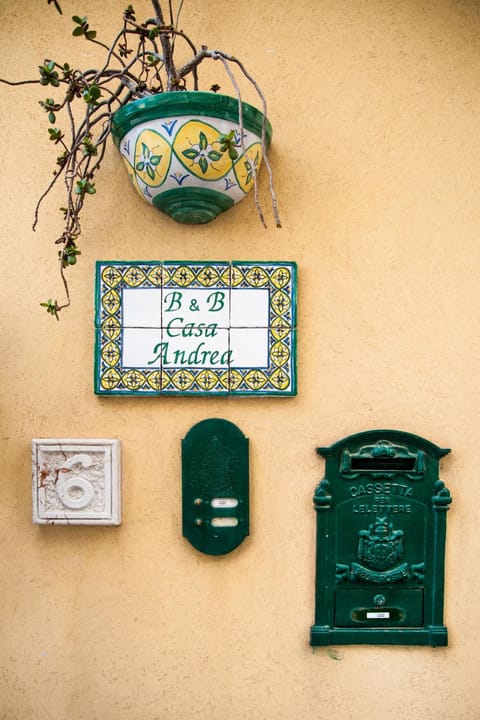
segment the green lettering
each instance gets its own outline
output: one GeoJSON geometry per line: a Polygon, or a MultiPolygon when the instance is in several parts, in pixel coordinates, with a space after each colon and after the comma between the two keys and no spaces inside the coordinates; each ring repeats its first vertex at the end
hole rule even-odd
{"type": "Polygon", "coordinates": [[[185,351],[183,350],[177,350],[179,349],[175,350],[175,360],[174,365],[183,365],[187,364],[187,362],[185,358],[185,351]]]}
{"type": "Polygon", "coordinates": [[[155,364],[159,359],[163,365],[169,364],[167,359],[168,347],[168,343],[161,342],[156,345],[153,349],[153,354],[157,353],[151,361],[148,361],[149,366],[155,364]]]}
{"type": "Polygon", "coordinates": [[[207,304],[213,303],[209,310],[211,312],[217,312],[223,309],[225,297],[225,293],[221,291],[217,291],[210,294],[207,299],[207,304]]]}
{"type": "Polygon", "coordinates": [[[228,350],[223,353],[220,360],[220,363],[223,367],[223,365],[227,365],[227,366],[233,363],[232,356],[232,352],[234,351],[228,350]]]}
{"type": "Polygon", "coordinates": [[[205,328],[205,337],[215,337],[217,333],[217,324],[213,323],[208,325],[205,328]]]}
{"type": "Polygon", "coordinates": [[[164,303],[168,303],[168,307],[165,310],[165,312],[170,312],[181,308],[182,300],[182,293],[177,291],[173,291],[173,292],[166,294],[164,298],[164,303]]]}
{"type": "Polygon", "coordinates": [[[167,335],[170,337],[176,337],[180,336],[181,332],[175,333],[171,332],[171,327],[175,322],[179,323],[183,323],[183,318],[181,318],[177,317],[168,322],[166,329],[167,335]]]}
{"type": "Polygon", "coordinates": [[[204,324],[200,323],[198,326],[193,323],[187,323],[184,327],[182,333],[182,337],[198,337],[203,334],[204,324]]]}
{"type": "Polygon", "coordinates": [[[201,361],[199,361],[198,356],[200,349],[205,343],[201,342],[197,347],[195,350],[191,351],[188,357],[188,364],[191,365],[197,365],[201,364],[201,361]]]}

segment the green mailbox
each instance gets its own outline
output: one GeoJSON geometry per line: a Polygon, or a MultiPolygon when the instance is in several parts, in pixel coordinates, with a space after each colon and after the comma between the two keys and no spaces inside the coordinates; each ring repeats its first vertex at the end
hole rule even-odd
{"type": "Polygon", "coordinates": [[[205,420],[193,426],[182,441],[182,516],[183,534],[196,549],[206,554],[217,555],[228,553],[237,547],[249,533],[249,473],[248,440],[237,426],[226,420],[214,418],[205,420]]]}
{"type": "Polygon", "coordinates": [[[447,511],[451,502],[450,492],[439,478],[439,460],[449,452],[414,434],[393,430],[371,430],[350,436],[329,447],[318,448],[317,452],[326,459],[325,477],[315,491],[314,500],[317,522],[315,622],[311,629],[311,646],[336,644],[379,644],[444,646],[448,644],[447,629],[443,624],[444,562],[447,511]]]}

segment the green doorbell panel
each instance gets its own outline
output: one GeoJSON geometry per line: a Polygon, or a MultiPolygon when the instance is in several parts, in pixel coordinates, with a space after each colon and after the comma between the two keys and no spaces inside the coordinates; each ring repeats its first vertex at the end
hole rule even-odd
{"type": "Polygon", "coordinates": [[[249,533],[249,473],[248,440],[237,426],[228,421],[214,418],[202,421],[191,428],[182,442],[182,472],[183,534],[196,549],[206,554],[217,555],[228,553],[237,547],[249,533]]]}

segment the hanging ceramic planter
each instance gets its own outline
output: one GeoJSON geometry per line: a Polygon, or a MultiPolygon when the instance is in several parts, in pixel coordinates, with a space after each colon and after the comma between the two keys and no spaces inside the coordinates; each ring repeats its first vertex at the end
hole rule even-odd
{"type": "MultiPolygon", "coordinates": [[[[187,91],[153,95],[130,103],[118,110],[113,118],[112,137],[125,163],[134,187],[145,200],[179,222],[193,224],[209,222],[244,198],[254,186],[254,179],[262,160],[262,136],[263,114],[251,105],[242,102],[243,144],[241,137],[241,126],[239,122],[239,103],[235,98],[210,92],[187,91]],[[228,147],[221,140],[222,136],[229,138],[228,147]]],[[[265,148],[269,146],[272,134],[270,122],[265,120],[265,148]]]]}

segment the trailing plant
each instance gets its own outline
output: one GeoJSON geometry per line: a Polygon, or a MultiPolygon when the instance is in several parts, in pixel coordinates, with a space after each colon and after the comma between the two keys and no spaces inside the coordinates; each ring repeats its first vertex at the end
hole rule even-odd
{"type": "MultiPolygon", "coordinates": [[[[65,271],[77,263],[81,230],[81,213],[88,198],[97,193],[95,178],[104,158],[114,113],[132,100],[160,93],[199,89],[198,68],[207,59],[218,61],[223,65],[239,102],[239,122],[242,129],[241,94],[235,75],[235,69],[253,86],[261,101],[263,116],[267,115],[265,98],[256,81],[237,58],[222,51],[210,49],[203,44],[199,49],[178,25],[183,0],[179,1],[178,10],[174,13],[172,0],[168,0],[168,15],[164,14],[160,0],[151,0],[154,16],[142,22],[138,21],[134,8],[129,4],[123,13],[121,26],[109,44],[100,39],[86,17],[73,16],[73,36],[103,49],[104,63],[97,69],[80,69],[67,62],[46,59],[38,66],[39,78],[14,82],[0,79],[2,83],[12,86],[38,84],[48,90],[48,96],[39,101],[48,122],[48,138],[56,150],[56,166],[51,180],[37,202],[34,215],[33,230],[37,227],[41,205],[46,197],[59,182],[63,181],[66,197],[65,204],[60,208],[63,218],[63,229],[54,242],[59,246],[58,259],[66,298],[62,305],[52,298],[40,304],[58,320],[58,313],[70,304],[70,294],[65,271]],[[177,67],[175,56],[179,44],[190,53],[188,60],[177,67]]],[[[242,147],[231,132],[218,138],[219,153],[226,153],[233,163],[242,147]]],[[[269,177],[269,185],[275,222],[280,227],[271,169],[266,152],[264,124],[262,136],[262,150],[269,177]]],[[[265,225],[264,214],[259,200],[255,163],[251,162],[255,202],[261,221],[265,225]]],[[[47,1],[60,13],[62,9],[56,0],[47,1]]],[[[208,88],[214,93],[221,88],[216,84],[208,88]]]]}

